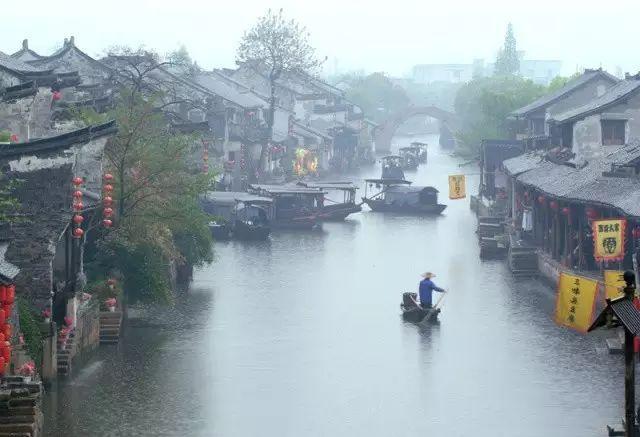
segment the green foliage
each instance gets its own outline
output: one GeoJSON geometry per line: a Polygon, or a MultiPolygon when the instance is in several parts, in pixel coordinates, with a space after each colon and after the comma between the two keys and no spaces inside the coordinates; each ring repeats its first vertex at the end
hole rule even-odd
{"type": "Polygon", "coordinates": [[[467,147],[476,151],[482,139],[504,139],[510,136],[510,124],[507,118],[510,112],[531,102],[545,93],[545,87],[535,84],[531,81],[523,79],[517,76],[496,76],[487,78],[476,79],[461,87],[457,94],[455,102],[455,110],[461,121],[458,137],[467,147]]]}
{"type": "Polygon", "coordinates": [[[503,47],[499,50],[495,66],[495,75],[515,75],[519,73],[520,65],[516,44],[516,40],[513,32],[513,28],[511,22],[508,25],[503,47]]]}
{"type": "Polygon", "coordinates": [[[14,222],[18,220],[14,213],[19,209],[20,205],[19,201],[14,196],[14,191],[20,184],[22,180],[14,179],[9,179],[0,172],[0,222],[14,222]]]}
{"type": "Polygon", "coordinates": [[[394,85],[388,77],[383,73],[374,73],[367,76],[350,75],[350,76],[341,76],[340,81],[348,83],[350,87],[347,91],[347,98],[362,108],[363,112],[377,122],[381,122],[391,115],[407,108],[410,104],[410,100],[405,91],[399,86],[394,85]]]}
{"type": "MultiPolygon", "coordinates": [[[[171,286],[169,271],[170,263],[199,265],[212,260],[212,239],[207,227],[208,217],[200,211],[197,198],[211,185],[213,176],[188,167],[187,163],[195,147],[200,147],[196,138],[174,132],[158,108],[162,107],[163,97],[160,93],[143,95],[135,89],[122,88],[116,99],[114,109],[105,117],[116,120],[119,130],[105,150],[105,166],[114,176],[114,197],[117,212],[113,227],[108,230],[101,229],[98,241],[85,252],[86,265],[91,279],[117,272],[123,276],[123,284],[129,301],[141,300],[171,303],[171,286]]],[[[79,116],[84,120],[94,120],[95,114],[85,112],[79,116]]]]}
{"type": "Polygon", "coordinates": [[[0,131],[0,143],[5,143],[10,141],[11,133],[7,131],[0,131]]]}
{"type": "Polygon", "coordinates": [[[29,303],[23,297],[17,297],[18,311],[19,317],[20,329],[24,337],[26,347],[29,354],[36,364],[39,369],[42,363],[43,345],[43,337],[40,325],[40,315],[36,314],[29,303]]]}
{"type": "Polygon", "coordinates": [[[107,283],[107,277],[100,277],[99,278],[88,283],[85,287],[86,292],[92,295],[92,299],[98,302],[102,311],[108,310],[105,304],[106,299],[112,298],[121,299],[122,293],[122,287],[120,282],[117,282],[112,289],[107,283]]]}
{"type": "Polygon", "coordinates": [[[569,77],[561,76],[556,76],[550,83],[547,89],[547,92],[551,93],[556,91],[563,87],[570,81],[575,78],[579,77],[582,73],[575,73],[569,77]]]}

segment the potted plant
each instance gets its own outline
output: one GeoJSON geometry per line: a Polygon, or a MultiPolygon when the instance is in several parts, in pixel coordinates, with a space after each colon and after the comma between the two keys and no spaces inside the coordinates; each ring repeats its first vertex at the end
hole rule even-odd
{"type": "Polygon", "coordinates": [[[43,310],[41,314],[44,320],[44,323],[50,323],[51,319],[51,309],[47,308],[43,310]]]}
{"type": "Polygon", "coordinates": [[[30,382],[32,377],[35,376],[36,369],[34,361],[30,361],[25,363],[18,369],[18,373],[24,378],[24,382],[30,382]]]}
{"type": "Polygon", "coordinates": [[[111,312],[115,312],[115,308],[117,303],[116,299],[112,297],[112,298],[107,299],[105,300],[105,304],[109,311],[111,312]]]}
{"type": "Polygon", "coordinates": [[[68,327],[64,327],[60,329],[60,330],[58,338],[59,338],[60,350],[65,350],[67,343],[68,333],[69,335],[70,330],[68,327]]]}

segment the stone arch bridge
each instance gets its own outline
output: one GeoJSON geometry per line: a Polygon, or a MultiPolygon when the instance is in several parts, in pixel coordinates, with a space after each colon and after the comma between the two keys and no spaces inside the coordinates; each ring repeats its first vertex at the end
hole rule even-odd
{"type": "Polygon", "coordinates": [[[378,126],[375,131],[376,152],[389,152],[391,147],[391,141],[397,129],[405,122],[412,117],[422,115],[432,117],[440,121],[441,145],[442,139],[447,138],[449,142],[453,142],[453,133],[456,129],[458,124],[458,117],[453,113],[434,106],[410,106],[404,110],[392,115],[378,126]]]}

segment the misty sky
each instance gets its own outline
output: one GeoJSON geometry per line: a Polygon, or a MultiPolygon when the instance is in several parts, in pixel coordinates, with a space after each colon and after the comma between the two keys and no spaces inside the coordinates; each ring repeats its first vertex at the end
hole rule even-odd
{"type": "Polygon", "coordinates": [[[99,55],[112,45],[146,46],[165,53],[184,44],[202,67],[234,66],[234,53],[242,33],[268,8],[284,8],[286,14],[306,25],[319,55],[328,57],[326,72],[360,69],[404,75],[417,63],[470,63],[474,57],[493,61],[496,51],[503,41],[506,23],[513,22],[519,50],[525,50],[528,59],[562,59],[564,74],[573,73],[577,67],[605,67],[615,74],[617,65],[624,71],[637,72],[640,68],[636,55],[640,34],[638,23],[640,1],[617,1],[604,8],[602,3],[592,6],[585,1],[549,0],[515,1],[406,0],[370,1],[346,0],[290,0],[272,1],[250,0],[181,0],[173,1],[129,0],[89,1],[72,0],[15,2],[3,1],[0,31],[0,51],[11,53],[19,49],[22,39],[28,38],[31,48],[42,54],[50,54],[68,35],[75,35],[77,45],[91,55],[99,55]]]}

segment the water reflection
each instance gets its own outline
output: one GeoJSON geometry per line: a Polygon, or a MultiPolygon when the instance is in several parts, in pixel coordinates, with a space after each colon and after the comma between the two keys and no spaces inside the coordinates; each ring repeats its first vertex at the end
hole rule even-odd
{"type": "MultiPolygon", "coordinates": [[[[552,322],[553,290],[537,280],[514,279],[502,261],[479,261],[474,219],[467,201],[442,201],[450,205],[442,217],[411,217],[365,212],[352,216],[346,223],[327,223],[320,232],[275,232],[270,241],[218,243],[216,263],[197,272],[190,293],[179,301],[177,313],[146,310],[138,314],[139,323],[131,325],[118,348],[101,348],[88,372],[79,375],[47,397],[47,424],[53,436],[83,435],[196,436],[425,436],[601,436],[605,423],[618,423],[623,398],[621,358],[595,353],[596,337],[584,337],[556,327],[552,322]],[[440,324],[420,326],[404,323],[398,314],[402,291],[416,291],[420,273],[428,270],[437,272],[436,283],[450,290],[440,315],[440,324]]],[[[462,172],[453,158],[431,146],[428,164],[412,175],[416,184],[435,185],[446,198],[448,174],[462,172]]],[[[359,180],[378,175],[379,168],[358,175],[359,180]]],[[[477,187],[476,175],[468,178],[467,187],[477,187]]]]}

